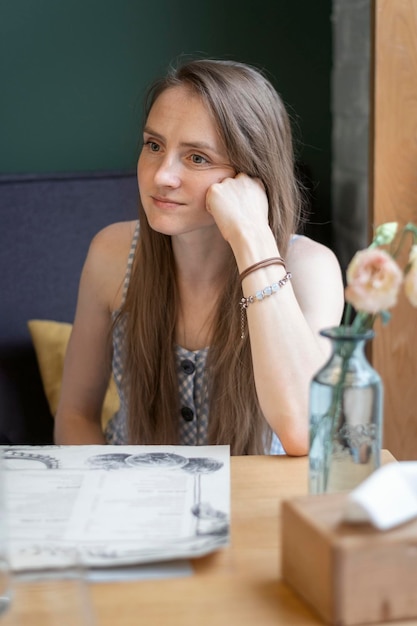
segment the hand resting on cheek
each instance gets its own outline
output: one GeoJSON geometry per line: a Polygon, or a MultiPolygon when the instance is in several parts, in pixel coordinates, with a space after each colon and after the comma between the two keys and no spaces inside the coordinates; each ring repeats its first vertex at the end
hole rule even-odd
{"type": "Polygon", "coordinates": [[[235,235],[241,232],[252,232],[260,227],[265,227],[268,223],[268,201],[262,180],[256,178],[252,178],[245,174],[239,173],[233,178],[228,177],[210,186],[206,196],[206,209],[213,217],[224,239],[230,243],[235,235]]]}

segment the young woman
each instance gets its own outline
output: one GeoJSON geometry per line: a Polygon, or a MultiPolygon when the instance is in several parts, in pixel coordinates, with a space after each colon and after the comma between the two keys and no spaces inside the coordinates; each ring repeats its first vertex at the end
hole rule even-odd
{"type": "Polygon", "coordinates": [[[139,222],[112,224],[93,239],[82,274],[76,314],[66,358],[62,392],[56,419],[55,439],[58,444],[128,443],[139,444],[230,444],[232,454],[284,453],[300,456],[308,452],[308,394],[310,380],[326,359],[327,346],[319,336],[319,329],[339,324],[343,306],[343,287],[339,265],[330,249],[296,233],[299,216],[299,191],[294,175],[292,142],[289,120],[282,101],[268,80],[256,69],[233,61],[195,60],[181,66],[153,85],[148,98],[143,140],[137,171],[140,197],[139,222]],[[119,390],[120,408],[103,434],[100,424],[101,406],[112,367],[119,390]]]}

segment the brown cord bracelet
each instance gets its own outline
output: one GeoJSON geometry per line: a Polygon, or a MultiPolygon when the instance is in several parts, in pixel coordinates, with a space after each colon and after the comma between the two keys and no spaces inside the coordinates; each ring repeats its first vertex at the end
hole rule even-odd
{"type": "Polygon", "coordinates": [[[240,282],[245,278],[251,273],[257,270],[268,266],[277,264],[281,265],[285,267],[285,260],[280,257],[272,257],[256,263],[250,266],[242,272],[239,276],[240,282]]]}

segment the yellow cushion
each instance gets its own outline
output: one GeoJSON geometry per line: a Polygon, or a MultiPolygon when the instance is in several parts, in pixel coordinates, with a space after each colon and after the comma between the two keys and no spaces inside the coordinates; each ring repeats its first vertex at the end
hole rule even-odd
{"type": "MultiPolygon", "coordinates": [[[[72,324],[47,320],[29,320],[28,325],[37,358],[45,393],[52,415],[55,416],[57,410],[61,387],[65,354],[72,328],[72,324]]],[[[108,421],[119,408],[119,398],[113,377],[111,377],[104,401],[102,413],[102,424],[103,430],[108,421]]]]}

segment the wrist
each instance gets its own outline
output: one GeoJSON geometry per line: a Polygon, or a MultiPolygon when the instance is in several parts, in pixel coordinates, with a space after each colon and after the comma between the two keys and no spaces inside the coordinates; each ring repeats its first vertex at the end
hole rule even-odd
{"type": "Polygon", "coordinates": [[[229,242],[235,257],[238,268],[240,274],[249,267],[266,259],[274,257],[280,257],[280,255],[277,244],[271,230],[269,229],[260,233],[251,232],[246,234],[240,232],[237,238],[229,242]]]}

